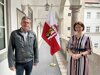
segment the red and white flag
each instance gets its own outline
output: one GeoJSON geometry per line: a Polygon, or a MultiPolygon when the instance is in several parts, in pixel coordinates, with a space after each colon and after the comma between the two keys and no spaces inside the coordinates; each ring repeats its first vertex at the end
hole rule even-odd
{"type": "Polygon", "coordinates": [[[42,35],[42,37],[47,43],[50,47],[50,52],[52,56],[54,54],[61,49],[60,45],[60,41],[57,27],[57,22],[54,14],[52,14],[54,13],[50,11],[47,18],[46,22],[44,24],[42,35]]]}

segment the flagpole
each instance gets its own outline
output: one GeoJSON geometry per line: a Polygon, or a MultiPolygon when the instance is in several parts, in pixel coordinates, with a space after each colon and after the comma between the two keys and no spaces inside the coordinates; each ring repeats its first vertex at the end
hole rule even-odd
{"type": "Polygon", "coordinates": [[[55,67],[56,66],[55,59],[55,55],[53,55],[52,58],[52,63],[50,63],[51,68],[52,67],[55,67]]]}
{"type": "Polygon", "coordinates": [[[54,54],[61,49],[60,46],[60,41],[58,33],[57,24],[56,17],[55,19],[55,14],[53,14],[52,9],[52,4],[51,7],[51,12],[50,10],[46,21],[44,24],[43,28],[42,37],[47,43],[50,47],[50,52],[52,56],[52,64],[51,62],[50,66],[55,67],[56,66],[55,62],[56,64],[55,55],[54,54]]]}

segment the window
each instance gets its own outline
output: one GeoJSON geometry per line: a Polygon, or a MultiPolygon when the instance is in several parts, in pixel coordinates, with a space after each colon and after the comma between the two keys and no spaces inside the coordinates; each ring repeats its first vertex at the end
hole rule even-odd
{"type": "Polygon", "coordinates": [[[5,29],[4,16],[4,4],[2,3],[1,2],[3,2],[3,0],[0,0],[0,45],[0,50],[5,48],[5,29]]]}
{"type": "Polygon", "coordinates": [[[90,32],[90,27],[86,27],[86,32],[90,32]]]}
{"type": "Polygon", "coordinates": [[[71,16],[71,13],[68,13],[68,16],[71,16]]]}
{"type": "Polygon", "coordinates": [[[71,30],[70,26],[69,28],[68,26],[67,30],[71,30]]]}
{"type": "Polygon", "coordinates": [[[90,19],[91,17],[91,12],[87,12],[87,19],[90,19]]]}
{"type": "Polygon", "coordinates": [[[94,47],[97,48],[98,47],[98,43],[94,43],[94,47]]]}
{"type": "Polygon", "coordinates": [[[100,19],[100,12],[97,12],[96,15],[97,19],[100,19]]]}
{"type": "Polygon", "coordinates": [[[96,26],[96,32],[99,32],[99,26],[96,26]]]}
{"type": "Polygon", "coordinates": [[[4,35],[5,31],[4,28],[0,28],[0,50],[5,48],[5,33],[4,35]]]}

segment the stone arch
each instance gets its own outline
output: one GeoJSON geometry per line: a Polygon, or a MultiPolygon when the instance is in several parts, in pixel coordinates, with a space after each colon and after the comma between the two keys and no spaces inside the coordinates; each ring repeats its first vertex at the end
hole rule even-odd
{"type": "MultiPolygon", "coordinates": [[[[64,6],[69,8],[68,9],[71,11],[71,20],[70,21],[71,21],[71,24],[70,24],[71,26],[74,24],[74,22],[79,20],[78,17],[79,17],[79,9],[81,8],[82,3],[84,2],[83,0],[61,0],[61,2],[60,5],[61,7],[59,8],[59,20],[58,21],[59,21],[60,33],[64,34],[61,31],[62,29],[61,25],[63,23],[62,20],[64,17],[63,16],[64,15],[64,6]],[[61,22],[62,22],[62,23],[61,22]]],[[[73,33],[73,29],[71,29],[71,33],[73,33]]],[[[68,12],[66,12],[68,14],[68,12]]],[[[81,19],[82,20],[82,19],[81,19]]],[[[71,28],[72,28],[72,27],[71,28]]]]}

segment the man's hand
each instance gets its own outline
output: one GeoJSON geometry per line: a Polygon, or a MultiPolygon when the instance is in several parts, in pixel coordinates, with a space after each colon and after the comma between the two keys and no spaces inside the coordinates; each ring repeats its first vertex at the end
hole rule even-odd
{"type": "Polygon", "coordinates": [[[37,66],[37,63],[34,63],[33,66],[37,66]]]}
{"type": "Polygon", "coordinates": [[[11,71],[15,71],[16,70],[15,67],[10,67],[10,68],[11,71]]]}

